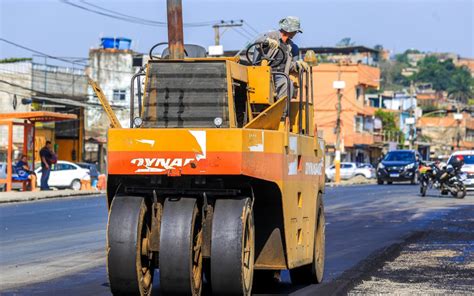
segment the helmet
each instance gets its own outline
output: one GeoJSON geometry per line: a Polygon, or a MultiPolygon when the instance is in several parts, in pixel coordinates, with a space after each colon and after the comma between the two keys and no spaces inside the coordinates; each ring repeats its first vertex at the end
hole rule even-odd
{"type": "Polygon", "coordinates": [[[284,31],[289,33],[296,32],[303,33],[303,32],[300,26],[300,20],[298,17],[292,16],[288,16],[288,17],[281,19],[279,22],[280,29],[284,31]]]}

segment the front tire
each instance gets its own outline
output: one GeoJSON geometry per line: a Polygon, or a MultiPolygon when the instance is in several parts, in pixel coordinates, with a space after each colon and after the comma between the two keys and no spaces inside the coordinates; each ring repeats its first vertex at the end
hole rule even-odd
{"type": "Polygon", "coordinates": [[[385,182],[381,179],[377,179],[377,184],[379,185],[383,185],[384,183],[385,182]]]}
{"type": "Polygon", "coordinates": [[[113,199],[110,209],[107,231],[107,269],[111,292],[116,295],[151,295],[154,269],[152,254],[148,249],[151,221],[144,198],[135,196],[118,196],[113,199]]]}
{"type": "Polygon", "coordinates": [[[74,179],[71,183],[70,189],[71,188],[73,190],[77,191],[81,189],[81,181],[78,179],[74,179]]]}
{"type": "Polygon", "coordinates": [[[202,223],[201,214],[196,199],[192,198],[167,198],[164,203],[161,225],[160,236],[159,269],[160,267],[160,287],[163,295],[191,295],[195,296],[201,294],[202,286],[202,223]]]}
{"type": "Polygon", "coordinates": [[[254,228],[252,204],[250,198],[236,199],[230,199],[216,199],[214,211],[212,227],[211,256],[211,287],[213,295],[243,295],[247,296],[251,295],[254,267],[254,228]]]}
{"type": "Polygon", "coordinates": [[[464,184],[460,184],[459,186],[458,184],[458,190],[456,194],[452,194],[455,198],[462,199],[466,196],[466,188],[464,184]]]}

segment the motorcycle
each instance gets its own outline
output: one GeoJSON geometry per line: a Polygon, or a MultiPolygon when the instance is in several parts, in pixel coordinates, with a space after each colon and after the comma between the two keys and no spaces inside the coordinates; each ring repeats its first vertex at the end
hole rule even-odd
{"type": "Polygon", "coordinates": [[[426,196],[427,189],[434,188],[440,190],[442,195],[446,195],[450,193],[453,197],[461,199],[466,196],[466,188],[463,182],[466,178],[465,173],[461,172],[462,164],[452,163],[440,169],[435,163],[422,163],[420,167],[420,192],[421,196],[426,196]]]}

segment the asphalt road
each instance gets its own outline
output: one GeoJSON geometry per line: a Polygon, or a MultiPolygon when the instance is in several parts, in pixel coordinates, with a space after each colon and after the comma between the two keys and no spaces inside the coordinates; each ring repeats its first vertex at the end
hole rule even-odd
{"type": "MultiPolygon", "coordinates": [[[[105,264],[105,233],[107,220],[105,200],[102,196],[96,196],[0,205],[0,295],[109,295],[105,264]]],[[[366,185],[346,187],[328,188],[325,195],[326,225],[326,269],[324,285],[296,287],[290,285],[287,271],[282,273],[282,283],[261,293],[300,295],[329,294],[337,293],[339,285],[352,276],[348,271],[355,269],[367,258],[379,253],[384,249],[402,242],[415,233],[430,227],[434,221],[438,221],[461,209],[474,208],[474,195],[469,195],[462,200],[439,196],[435,191],[423,198],[418,195],[418,186],[404,185],[366,185]]],[[[155,277],[155,286],[159,284],[155,277]]]]}

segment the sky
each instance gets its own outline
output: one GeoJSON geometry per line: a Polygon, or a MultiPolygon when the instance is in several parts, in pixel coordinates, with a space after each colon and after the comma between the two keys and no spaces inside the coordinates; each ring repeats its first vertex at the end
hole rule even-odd
{"type": "MultiPolygon", "coordinates": [[[[372,47],[377,44],[396,53],[402,52],[406,49],[413,48],[429,52],[454,52],[464,57],[474,58],[474,0],[315,0],[311,1],[245,0],[235,1],[183,0],[183,18],[185,23],[208,23],[201,27],[185,27],[184,34],[185,43],[195,43],[206,47],[214,44],[214,32],[211,24],[220,20],[245,20],[244,31],[231,29],[222,34],[221,43],[226,51],[243,48],[254,34],[253,28],[261,33],[278,28],[278,21],[288,15],[299,16],[304,33],[296,36],[294,40],[300,47],[321,46],[334,46],[341,38],[350,37],[355,44],[372,47]]],[[[72,57],[88,57],[88,49],[99,46],[101,37],[127,37],[133,40],[132,48],[139,52],[147,52],[155,43],[167,41],[167,28],[127,22],[92,13],[67,4],[60,0],[0,0],[0,37],[53,56],[72,57]]],[[[166,22],[166,0],[121,0],[66,0],[74,4],[94,9],[90,4],[95,5],[124,14],[157,22],[166,22]]],[[[0,41],[0,58],[19,57],[31,57],[32,53],[0,41]]]]}

